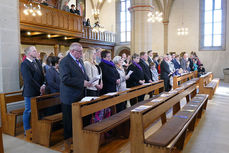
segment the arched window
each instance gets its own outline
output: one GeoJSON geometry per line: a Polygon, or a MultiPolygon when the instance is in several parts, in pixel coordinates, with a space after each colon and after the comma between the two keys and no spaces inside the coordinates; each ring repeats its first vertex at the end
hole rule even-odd
{"type": "Polygon", "coordinates": [[[128,8],[130,8],[130,0],[120,0],[120,42],[130,42],[131,38],[130,39],[131,33],[131,16],[129,10],[128,12],[128,8]]]}
{"type": "Polygon", "coordinates": [[[225,50],[226,25],[226,0],[200,0],[200,50],[225,50]]]}

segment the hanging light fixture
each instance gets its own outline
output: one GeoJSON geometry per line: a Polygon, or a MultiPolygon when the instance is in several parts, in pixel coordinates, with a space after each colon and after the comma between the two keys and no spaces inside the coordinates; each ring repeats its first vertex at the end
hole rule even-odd
{"type": "Polygon", "coordinates": [[[35,3],[32,3],[32,1],[29,1],[28,4],[24,4],[24,8],[23,13],[26,15],[32,14],[30,15],[34,16],[38,15],[41,16],[42,15],[41,8],[39,4],[36,5],[35,3]]]}
{"type": "MultiPolygon", "coordinates": [[[[184,26],[183,18],[183,14],[182,12],[182,17],[181,28],[180,26],[177,30],[177,35],[180,36],[185,36],[189,34],[189,29],[188,28],[184,26]]],[[[183,13],[184,11],[184,0],[183,1],[183,13]]]]}
{"type": "Polygon", "coordinates": [[[163,19],[162,15],[164,14],[161,12],[156,11],[155,13],[151,12],[148,13],[148,20],[146,21],[154,23],[156,22],[160,22],[161,23],[163,19]]]}

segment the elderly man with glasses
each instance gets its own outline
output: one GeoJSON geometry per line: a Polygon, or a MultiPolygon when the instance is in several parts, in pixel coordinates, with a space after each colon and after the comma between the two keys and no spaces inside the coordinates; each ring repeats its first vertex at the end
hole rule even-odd
{"type": "Polygon", "coordinates": [[[69,48],[69,52],[67,56],[62,59],[60,63],[60,76],[61,80],[60,89],[60,97],[62,104],[63,119],[64,127],[65,150],[65,151],[70,153],[70,149],[72,138],[72,102],[76,102],[80,101],[85,95],[86,89],[86,87],[92,86],[91,85],[88,81],[88,77],[85,71],[84,65],[82,59],[82,53],[83,49],[80,43],[72,43],[69,48]]]}

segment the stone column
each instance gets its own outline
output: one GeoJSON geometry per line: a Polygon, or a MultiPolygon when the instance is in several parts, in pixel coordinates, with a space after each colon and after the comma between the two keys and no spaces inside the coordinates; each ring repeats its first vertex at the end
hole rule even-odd
{"type": "Polygon", "coordinates": [[[0,92],[5,92],[18,91],[19,89],[19,69],[20,39],[19,15],[19,1],[17,0],[9,0],[5,1],[0,2],[0,92]]]}
{"type": "Polygon", "coordinates": [[[168,27],[169,21],[163,21],[164,29],[164,54],[167,54],[168,52],[168,27]]]}
{"type": "Polygon", "coordinates": [[[152,23],[147,22],[148,17],[148,13],[153,10],[152,1],[153,0],[132,0],[131,3],[131,8],[129,9],[131,13],[131,37],[131,54],[135,53],[139,53],[143,51],[147,52],[148,50],[152,50],[152,23]]]}

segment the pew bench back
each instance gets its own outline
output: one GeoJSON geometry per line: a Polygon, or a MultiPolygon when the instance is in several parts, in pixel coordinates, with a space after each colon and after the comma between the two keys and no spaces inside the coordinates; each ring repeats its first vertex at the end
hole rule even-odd
{"type": "Polygon", "coordinates": [[[138,106],[141,102],[133,106],[111,116],[99,122],[91,124],[83,128],[83,118],[98,111],[111,107],[128,100],[134,98],[136,98],[141,95],[150,93],[155,90],[159,90],[159,89],[164,87],[164,82],[161,80],[151,84],[143,85],[126,90],[127,91],[119,92],[112,96],[107,97],[105,95],[100,98],[90,101],[86,102],[82,102],[72,103],[73,129],[73,148],[75,152],[82,153],[97,153],[99,149],[100,139],[101,134],[119,126],[125,125],[121,133],[125,133],[128,138],[129,130],[129,124],[128,122],[131,109],[138,106]],[[88,139],[94,139],[92,143],[88,144],[88,139]],[[82,141],[76,141],[80,139],[82,141]]]}
{"type": "MultiPolygon", "coordinates": [[[[180,101],[185,97],[193,93],[194,91],[196,94],[196,82],[192,84],[191,84],[184,90],[182,90],[177,94],[169,99],[168,99],[164,101],[160,102],[160,104],[155,107],[156,106],[152,103],[144,106],[149,106],[149,107],[145,109],[138,111],[132,110],[131,113],[130,117],[131,125],[131,152],[134,153],[144,153],[145,148],[146,144],[146,141],[144,133],[146,129],[152,125],[156,120],[161,119],[163,125],[167,124],[166,113],[169,109],[176,107],[179,105],[180,106],[180,101]],[[151,108],[150,105],[152,106],[151,108]]],[[[177,110],[177,107],[173,112],[173,114],[177,114],[180,110],[179,111],[179,106],[177,110]]]]}
{"type": "Polygon", "coordinates": [[[56,124],[61,125],[56,127],[62,128],[61,124],[62,118],[61,104],[59,96],[59,93],[54,93],[56,94],[51,94],[35,97],[31,99],[31,107],[32,127],[32,142],[38,143],[49,147],[51,144],[51,134],[53,129],[53,125],[56,124]]]}

